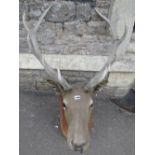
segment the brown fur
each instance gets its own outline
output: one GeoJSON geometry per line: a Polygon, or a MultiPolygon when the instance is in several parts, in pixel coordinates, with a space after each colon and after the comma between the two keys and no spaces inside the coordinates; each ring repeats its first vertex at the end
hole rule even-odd
{"type": "Polygon", "coordinates": [[[59,104],[60,106],[60,124],[61,130],[64,136],[67,137],[68,127],[64,112],[63,105],[63,99],[61,95],[60,96],[60,100],[59,98],[60,102],[59,104]]]}
{"type": "MultiPolygon", "coordinates": [[[[60,124],[61,130],[63,134],[65,137],[66,139],[67,137],[68,128],[67,121],[66,120],[64,111],[63,106],[63,98],[60,94],[59,99],[60,113],[60,124]]],[[[92,125],[92,115],[90,115],[90,119],[88,124],[88,128],[91,129],[92,125]]]]}

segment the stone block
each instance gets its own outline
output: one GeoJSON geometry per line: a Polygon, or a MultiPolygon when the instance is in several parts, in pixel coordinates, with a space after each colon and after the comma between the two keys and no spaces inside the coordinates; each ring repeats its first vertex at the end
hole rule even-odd
{"type": "Polygon", "coordinates": [[[36,82],[34,81],[20,81],[19,83],[19,87],[20,89],[29,90],[36,90],[36,82]]]}
{"type": "Polygon", "coordinates": [[[20,38],[19,41],[19,52],[21,53],[25,53],[30,52],[29,49],[26,39],[20,38]]]}
{"type": "Polygon", "coordinates": [[[43,53],[50,54],[63,54],[64,52],[65,47],[66,49],[66,45],[61,44],[57,45],[59,44],[51,44],[47,45],[42,45],[40,46],[43,52],[43,53]]]}
{"type": "MultiPolygon", "coordinates": [[[[91,20],[94,21],[103,21],[104,23],[104,20],[96,13],[95,9],[92,9],[91,14],[91,20]]],[[[101,10],[100,8],[102,14],[106,16],[108,16],[108,8],[104,9],[101,10]]]]}
{"type": "Polygon", "coordinates": [[[89,3],[77,3],[76,10],[76,18],[82,21],[88,22],[91,18],[91,8],[89,3]]]}
{"type": "Polygon", "coordinates": [[[61,38],[63,34],[63,28],[64,30],[63,25],[62,23],[56,23],[55,26],[55,28],[57,39],[61,39],[61,38]]]}
{"type": "Polygon", "coordinates": [[[67,44],[66,48],[69,48],[67,47],[68,45],[73,44],[77,45],[75,44],[78,42],[80,42],[81,38],[82,37],[72,34],[67,34],[69,35],[65,34],[67,35],[63,35],[61,39],[60,41],[59,39],[59,44],[61,41],[62,45],[64,43],[66,46],[67,44]]]}
{"type": "Polygon", "coordinates": [[[34,20],[34,19],[38,19],[41,15],[42,13],[41,9],[43,6],[44,5],[34,3],[29,5],[29,9],[28,12],[29,10],[28,15],[29,17],[34,20]]]}
{"type": "Polygon", "coordinates": [[[104,22],[91,21],[89,22],[88,23],[87,32],[86,33],[90,35],[98,35],[96,34],[100,35],[104,35],[106,33],[105,29],[106,23],[104,22]]]}
{"type": "Polygon", "coordinates": [[[39,90],[53,90],[54,89],[54,85],[50,84],[46,81],[47,82],[43,82],[37,81],[36,84],[36,89],[39,90]]]}
{"type": "Polygon", "coordinates": [[[73,20],[75,18],[76,14],[75,9],[76,11],[75,7],[75,3],[68,1],[70,2],[64,1],[56,1],[52,2],[53,4],[53,5],[47,15],[45,19],[47,20],[45,21],[60,23],[65,22],[71,20],[73,20]]]}
{"type": "Polygon", "coordinates": [[[20,83],[21,81],[23,82],[30,81],[28,82],[33,81],[41,81],[42,79],[40,73],[40,71],[38,70],[20,70],[19,73],[20,83]]]}
{"type": "Polygon", "coordinates": [[[124,73],[122,72],[118,73],[120,72],[111,72],[108,80],[108,86],[111,87],[125,87],[130,86],[132,82],[133,82],[135,78],[135,74],[133,73],[128,73],[130,72],[125,73],[124,71],[124,73]]]}
{"type": "Polygon", "coordinates": [[[54,23],[46,22],[42,24],[41,23],[39,30],[38,28],[37,38],[40,43],[44,45],[53,44],[55,42],[56,34],[56,27],[54,23]]]}
{"type": "Polygon", "coordinates": [[[130,88],[128,87],[108,87],[106,86],[102,88],[101,91],[102,92],[99,92],[96,94],[101,93],[105,93],[103,94],[111,97],[121,97],[127,94],[130,88]]]}
{"type": "MultiPolygon", "coordinates": [[[[101,86],[101,90],[108,89],[107,93],[111,94],[113,96],[121,96],[125,95],[130,87],[134,80],[134,73],[126,73],[120,72],[122,73],[116,72],[118,73],[110,73],[109,81],[107,85],[105,86],[101,86]]],[[[51,89],[54,87],[48,83],[46,80],[51,78],[50,77],[49,78],[44,70],[40,71],[41,70],[20,70],[20,78],[19,83],[20,81],[20,87],[28,89],[51,89]]],[[[78,82],[80,82],[87,83],[95,74],[95,72],[91,72],[75,71],[61,71],[61,73],[64,77],[70,84],[74,84],[78,82]]]]}
{"type": "Polygon", "coordinates": [[[71,34],[72,34],[76,35],[81,36],[86,32],[86,27],[87,27],[86,23],[79,21],[73,21],[71,22],[66,22],[64,25],[64,35],[68,36],[66,35],[71,34]]]}
{"type": "Polygon", "coordinates": [[[135,42],[130,42],[127,48],[127,52],[135,53],[135,42]]]}
{"type": "Polygon", "coordinates": [[[111,7],[110,6],[111,1],[109,0],[96,0],[96,7],[107,8],[111,7]]]}
{"type": "Polygon", "coordinates": [[[18,19],[22,20],[22,16],[24,11],[27,11],[29,18],[35,20],[33,19],[37,19],[41,16],[43,9],[44,11],[45,5],[46,3],[42,1],[39,2],[39,0],[35,1],[24,1],[26,0],[22,1],[20,0],[19,3],[19,16],[20,18],[18,19]]]}

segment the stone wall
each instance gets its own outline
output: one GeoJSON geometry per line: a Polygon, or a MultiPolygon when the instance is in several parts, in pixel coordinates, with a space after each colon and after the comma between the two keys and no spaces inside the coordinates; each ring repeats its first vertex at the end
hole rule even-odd
{"type": "MultiPolygon", "coordinates": [[[[19,50],[20,54],[30,52],[27,44],[26,35],[27,35],[22,23],[22,15],[25,9],[28,13],[28,19],[30,27],[34,25],[42,13],[52,1],[53,5],[52,8],[47,15],[44,21],[41,25],[38,34],[38,40],[42,49],[44,53],[49,54],[58,54],[73,55],[77,54],[82,55],[97,55],[106,56],[111,54],[112,50],[112,44],[107,27],[107,23],[98,15],[94,9],[96,7],[100,8],[101,12],[106,16],[108,16],[108,11],[112,0],[67,0],[63,1],[59,0],[54,1],[50,0],[19,0],[19,18],[20,22],[19,29],[19,50]]],[[[46,74],[43,70],[20,69],[20,87],[26,89],[51,89],[51,85],[48,84],[45,79],[46,74]]],[[[123,73],[119,71],[111,74],[110,80],[112,81],[114,90],[118,89],[121,94],[126,92],[123,90],[127,90],[129,85],[125,85],[125,84],[133,81],[134,77],[134,72],[123,73]],[[116,86],[114,81],[121,80],[125,83],[116,86]]],[[[63,71],[63,74],[69,82],[74,83],[80,81],[85,82],[93,76],[95,72],[69,71],[63,71]]],[[[134,42],[134,33],[131,39],[132,44],[130,44],[127,53],[132,59],[134,66],[134,47],[132,47],[134,42]]]]}
{"type": "MultiPolygon", "coordinates": [[[[45,71],[41,70],[20,70],[20,82],[19,80],[20,87],[21,89],[32,90],[46,90],[55,89],[55,86],[48,83],[46,79],[48,79],[46,74],[45,71]]],[[[125,95],[128,91],[129,89],[129,85],[126,85],[126,83],[131,83],[130,86],[132,86],[131,80],[132,82],[134,79],[134,73],[129,73],[123,72],[125,73],[118,73],[114,72],[110,74],[109,82],[113,84],[113,86],[111,86],[107,85],[103,87],[104,86],[100,85],[99,89],[103,91],[104,91],[104,93],[110,96],[121,96],[125,95]],[[119,84],[119,86],[115,85],[118,84],[119,84]]],[[[79,82],[87,83],[89,79],[93,77],[94,76],[96,72],[91,72],[73,71],[62,71],[62,73],[65,79],[71,84],[73,84],[79,82]]]]}
{"type": "MultiPolygon", "coordinates": [[[[38,33],[38,38],[40,42],[42,48],[46,53],[61,54],[84,54],[101,55],[106,54],[110,52],[109,46],[110,42],[110,38],[106,34],[106,22],[98,16],[94,9],[96,5],[96,1],[90,0],[84,1],[80,1],[75,0],[71,1],[52,1],[53,5],[46,17],[45,20],[41,26],[38,33]],[[95,51],[94,47],[98,47],[95,51]]],[[[19,10],[20,28],[19,32],[20,36],[20,48],[19,46],[20,53],[24,53],[29,51],[28,46],[26,40],[26,32],[23,26],[22,21],[22,15],[25,9],[27,10],[30,22],[30,26],[35,24],[38,18],[51,2],[47,0],[29,1],[20,0],[19,3],[20,3],[19,10]]],[[[107,16],[108,12],[109,5],[109,1],[104,1],[104,7],[102,7],[102,13],[107,16]]]]}

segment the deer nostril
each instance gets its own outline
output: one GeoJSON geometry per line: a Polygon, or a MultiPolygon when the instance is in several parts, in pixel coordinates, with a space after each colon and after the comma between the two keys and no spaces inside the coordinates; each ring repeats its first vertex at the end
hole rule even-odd
{"type": "Polygon", "coordinates": [[[86,142],[84,142],[79,144],[75,143],[72,139],[71,143],[75,151],[80,151],[82,153],[83,152],[83,148],[86,144],[86,142]]]}

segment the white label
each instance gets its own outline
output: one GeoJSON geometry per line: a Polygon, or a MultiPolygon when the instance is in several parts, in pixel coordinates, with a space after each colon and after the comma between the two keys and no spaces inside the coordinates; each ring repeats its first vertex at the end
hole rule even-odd
{"type": "Polygon", "coordinates": [[[80,100],[80,95],[75,95],[74,98],[76,100],[80,100]]]}

